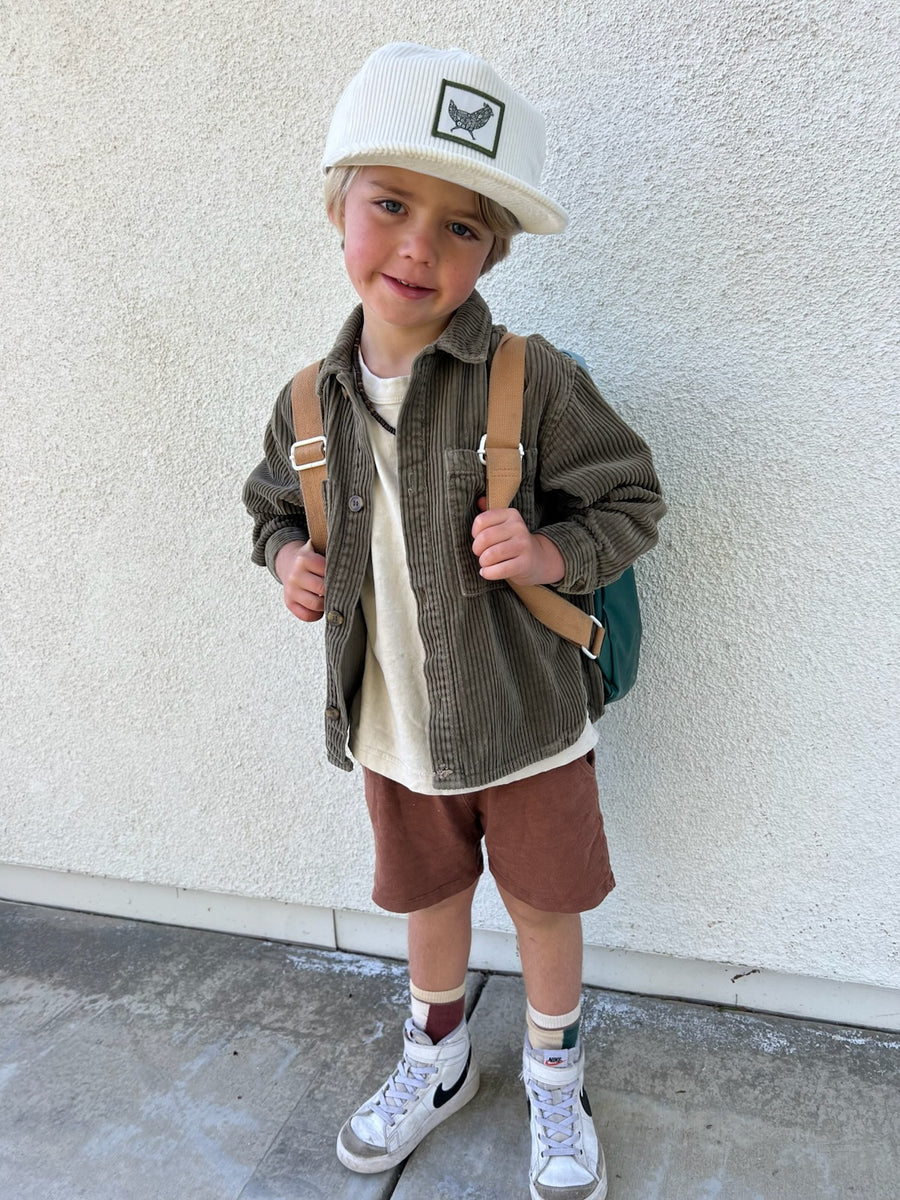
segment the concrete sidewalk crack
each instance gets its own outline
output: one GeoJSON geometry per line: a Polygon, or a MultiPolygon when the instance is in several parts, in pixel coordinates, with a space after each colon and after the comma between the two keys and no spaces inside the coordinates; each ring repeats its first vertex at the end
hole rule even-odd
{"type": "Polygon", "coordinates": [[[490,976],[489,972],[480,971],[482,972],[468,972],[476,976],[476,983],[467,996],[466,1011],[466,1017],[467,1021],[471,1020],[490,976]]]}

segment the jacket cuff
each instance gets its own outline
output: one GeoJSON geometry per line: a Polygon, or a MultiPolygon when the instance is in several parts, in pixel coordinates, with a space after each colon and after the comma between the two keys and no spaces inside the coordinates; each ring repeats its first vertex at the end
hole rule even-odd
{"type": "Polygon", "coordinates": [[[589,533],[570,523],[561,523],[540,528],[536,532],[546,537],[558,547],[565,564],[565,573],[562,580],[552,586],[557,592],[572,594],[586,594],[594,591],[599,584],[596,580],[598,571],[597,545],[589,533]]]}
{"type": "Polygon", "coordinates": [[[275,559],[281,548],[291,542],[295,541],[304,542],[308,539],[300,529],[295,527],[277,529],[267,538],[265,545],[265,559],[267,568],[273,577],[280,583],[275,570],[275,559]]]}

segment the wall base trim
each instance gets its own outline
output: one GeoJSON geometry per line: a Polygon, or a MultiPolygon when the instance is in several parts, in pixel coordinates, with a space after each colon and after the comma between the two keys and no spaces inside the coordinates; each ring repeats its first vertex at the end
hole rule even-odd
{"type": "Polygon", "coordinates": [[[35,868],[0,864],[0,898],[98,914],[304,944],[336,949],[333,910],[239,895],[178,888],[169,886],[35,868]]]}
{"type": "MultiPolygon", "coordinates": [[[[2,899],[140,920],[401,959],[406,958],[406,920],[386,915],[302,905],[240,895],[209,892],[0,863],[0,895],[2,899]]],[[[684,959],[587,945],[584,957],[584,983],[591,986],[890,1031],[900,1032],[900,989],[795,975],[744,965],[684,959]]],[[[515,936],[508,932],[474,929],[470,968],[514,974],[520,971],[515,936]]]]}

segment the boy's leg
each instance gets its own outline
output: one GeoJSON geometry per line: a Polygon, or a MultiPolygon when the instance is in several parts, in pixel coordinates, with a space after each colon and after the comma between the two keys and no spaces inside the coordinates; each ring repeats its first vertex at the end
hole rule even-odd
{"type": "Polygon", "coordinates": [[[578,1006],[581,994],[583,941],[581,915],[577,913],[557,913],[541,911],[519,900],[498,884],[498,890],[516,928],[520,956],[527,997],[535,1009],[547,1014],[566,1013],[578,1006]]]}
{"type": "Polygon", "coordinates": [[[584,1056],[580,1035],[582,955],[581,914],[543,912],[519,900],[501,887],[500,892],[516,928],[528,1004],[523,1073],[529,1107],[532,1142],[530,1182],[532,1200],[603,1200],[607,1193],[605,1162],[593,1124],[589,1102],[583,1086],[584,1056]]]}
{"type": "Polygon", "coordinates": [[[415,1025],[429,1036],[433,1042],[438,1042],[458,1028],[465,1015],[465,981],[471,945],[471,904],[477,884],[473,884],[470,888],[435,905],[409,914],[408,923],[408,946],[412,1018],[415,1025]]]}
{"type": "Polygon", "coordinates": [[[337,1146],[339,1160],[355,1171],[372,1173],[389,1169],[407,1157],[429,1131],[469,1101],[479,1089],[479,1072],[472,1058],[468,1030],[464,1021],[465,995],[464,989],[471,938],[471,907],[475,884],[462,892],[409,915],[409,946],[412,1014],[404,1029],[404,1055],[384,1085],[357,1110],[340,1131],[337,1146]]]}
{"type": "Polygon", "coordinates": [[[417,985],[430,991],[442,991],[455,987],[464,981],[467,969],[471,944],[471,910],[476,884],[461,892],[427,908],[408,913],[408,948],[411,978],[417,985]]]}

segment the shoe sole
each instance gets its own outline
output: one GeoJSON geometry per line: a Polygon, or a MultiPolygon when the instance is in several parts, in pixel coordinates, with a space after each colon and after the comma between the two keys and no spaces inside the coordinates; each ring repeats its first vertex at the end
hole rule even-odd
{"type": "Polygon", "coordinates": [[[341,1139],[343,1128],[338,1137],[336,1147],[337,1156],[343,1165],[354,1172],[366,1174],[380,1173],[396,1166],[410,1155],[431,1131],[448,1118],[458,1111],[476,1095],[480,1085],[480,1073],[477,1064],[473,1062],[468,1079],[456,1096],[440,1109],[436,1109],[429,1120],[422,1128],[417,1139],[413,1144],[388,1154],[375,1157],[358,1156],[344,1146],[341,1139]]]}

